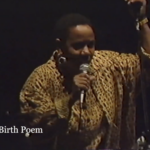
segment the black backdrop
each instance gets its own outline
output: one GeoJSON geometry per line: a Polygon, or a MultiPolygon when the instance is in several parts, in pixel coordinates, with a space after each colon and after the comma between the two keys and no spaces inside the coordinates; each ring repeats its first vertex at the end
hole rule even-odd
{"type": "MultiPolygon", "coordinates": [[[[17,1],[9,1],[1,2],[1,7],[0,11],[2,16],[1,21],[1,32],[2,41],[1,39],[2,46],[0,50],[0,70],[0,119],[2,125],[7,125],[8,122],[10,122],[10,118],[19,112],[19,94],[20,90],[28,76],[33,70],[35,68],[48,60],[50,56],[55,49],[53,39],[53,28],[57,19],[63,15],[67,13],[74,13],[72,12],[80,13],[90,18],[94,25],[97,31],[97,49],[105,49],[114,50],[120,52],[130,53],[134,53],[137,51],[137,47],[138,39],[136,29],[135,31],[134,21],[127,10],[127,4],[122,0],[112,0],[70,1],[70,2],[63,0],[59,1],[57,0],[33,2],[17,1]]],[[[141,105],[141,102],[138,103],[141,105]]]]}

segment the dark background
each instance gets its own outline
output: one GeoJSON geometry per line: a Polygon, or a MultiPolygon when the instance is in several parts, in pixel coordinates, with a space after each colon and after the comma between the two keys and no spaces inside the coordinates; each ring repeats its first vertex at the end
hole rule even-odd
{"type": "MultiPolygon", "coordinates": [[[[80,13],[91,19],[97,31],[97,49],[107,49],[116,51],[120,52],[131,53],[135,53],[137,50],[138,38],[137,33],[135,27],[134,20],[129,13],[127,7],[126,3],[122,0],[111,0],[71,1],[69,2],[65,0],[53,0],[37,2],[32,1],[28,2],[22,1],[17,1],[7,1],[1,2],[0,7],[1,7],[0,12],[2,17],[0,21],[1,25],[1,40],[2,46],[0,50],[0,110],[0,119],[1,125],[5,125],[10,124],[12,119],[19,111],[19,93],[25,81],[30,74],[33,70],[35,68],[48,60],[55,49],[54,45],[53,32],[53,28],[56,21],[63,15],[67,13],[71,13],[75,12],[80,13]]],[[[20,144],[21,138],[11,138],[11,135],[7,136],[1,134],[3,141],[7,140],[6,145],[11,147],[12,150],[16,142],[20,144]]],[[[138,127],[138,133],[139,135],[143,127],[144,129],[142,117],[141,99],[139,98],[137,101],[139,107],[138,120],[139,120],[138,127]]]]}

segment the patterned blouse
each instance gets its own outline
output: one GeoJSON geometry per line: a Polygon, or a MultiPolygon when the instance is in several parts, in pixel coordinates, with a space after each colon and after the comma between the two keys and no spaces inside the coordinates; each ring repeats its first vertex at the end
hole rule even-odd
{"type": "MultiPolygon", "coordinates": [[[[54,149],[71,150],[83,149],[90,150],[96,150],[100,148],[127,149],[131,149],[135,143],[135,102],[136,95],[140,89],[139,85],[141,71],[139,54],[126,54],[110,51],[100,51],[96,51],[90,65],[91,74],[95,75],[95,79],[86,94],[86,108],[80,111],[79,99],[69,108],[69,102],[72,98],[72,96],[66,89],[64,85],[65,78],[57,68],[56,61],[54,55],[44,64],[35,69],[29,77],[23,87],[20,94],[21,108],[21,112],[30,116],[30,120],[27,116],[30,127],[38,125],[42,127],[47,138],[48,143],[52,143],[54,149]],[[40,124],[41,121],[45,122],[40,124]]],[[[142,59],[146,61],[150,64],[149,60],[150,56],[142,48],[142,59]]],[[[31,135],[31,140],[36,136],[36,134],[31,135]]],[[[41,137],[45,140],[45,137],[41,137]]]]}

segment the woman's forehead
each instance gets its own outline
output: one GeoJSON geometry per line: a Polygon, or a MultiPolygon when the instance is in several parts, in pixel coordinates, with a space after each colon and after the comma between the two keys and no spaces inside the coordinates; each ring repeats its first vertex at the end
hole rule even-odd
{"type": "Polygon", "coordinates": [[[83,40],[81,41],[87,40],[85,41],[91,40],[89,41],[93,40],[92,41],[95,39],[95,35],[92,28],[88,25],[78,25],[69,29],[68,39],[71,40],[83,40]]]}

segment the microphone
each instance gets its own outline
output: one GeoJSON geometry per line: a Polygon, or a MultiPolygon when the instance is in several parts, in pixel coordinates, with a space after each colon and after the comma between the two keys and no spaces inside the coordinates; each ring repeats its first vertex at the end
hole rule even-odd
{"type": "MultiPolygon", "coordinates": [[[[87,74],[89,70],[89,64],[85,64],[87,63],[80,65],[80,66],[79,70],[83,73],[87,74]]],[[[81,90],[80,99],[80,103],[81,109],[83,109],[83,105],[85,101],[85,97],[86,91],[85,90],[81,90]]]]}

